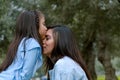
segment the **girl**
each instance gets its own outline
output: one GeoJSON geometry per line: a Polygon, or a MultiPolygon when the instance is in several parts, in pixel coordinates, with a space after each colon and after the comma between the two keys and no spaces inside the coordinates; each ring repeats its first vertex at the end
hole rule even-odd
{"type": "Polygon", "coordinates": [[[39,11],[23,11],[19,16],[16,23],[15,36],[9,47],[6,57],[2,64],[0,66],[0,80],[30,80],[31,78],[39,67],[41,67],[42,63],[42,57],[41,52],[42,54],[42,48],[41,44],[42,40],[43,39],[47,29],[45,25],[45,19],[43,14],[39,11]]]}

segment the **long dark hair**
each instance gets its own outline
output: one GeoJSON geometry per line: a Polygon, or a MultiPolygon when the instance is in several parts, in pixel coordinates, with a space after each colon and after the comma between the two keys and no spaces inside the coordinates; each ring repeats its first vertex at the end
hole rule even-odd
{"type": "Polygon", "coordinates": [[[41,38],[39,32],[39,22],[41,19],[42,16],[43,18],[43,14],[39,11],[25,11],[21,13],[18,18],[16,23],[15,36],[8,49],[8,51],[6,55],[6,57],[3,62],[0,66],[0,72],[7,69],[11,64],[13,61],[16,55],[18,47],[20,43],[23,38],[26,38],[24,42],[25,44],[25,41],[29,38],[35,38],[39,43],[40,45],[42,41],[41,42],[41,38]]]}
{"type": "Polygon", "coordinates": [[[46,64],[46,67],[47,65],[46,70],[49,70],[53,68],[55,63],[56,63],[57,60],[65,56],[67,56],[71,58],[80,65],[85,72],[89,80],[91,80],[90,74],[89,74],[84,62],[82,58],[82,56],[76,43],[76,41],[72,32],[68,27],[61,25],[54,25],[56,26],[52,26],[48,27],[48,29],[52,29],[53,31],[53,38],[55,42],[55,46],[51,54],[51,58],[47,57],[46,60],[45,66],[46,64]]]}

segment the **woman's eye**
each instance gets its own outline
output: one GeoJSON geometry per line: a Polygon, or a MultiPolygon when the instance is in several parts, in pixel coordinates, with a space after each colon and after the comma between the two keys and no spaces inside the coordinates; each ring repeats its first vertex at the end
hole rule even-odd
{"type": "Polygon", "coordinates": [[[50,40],[48,39],[52,38],[48,35],[46,35],[45,38],[46,40],[50,40]]]}
{"type": "Polygon", "coordinates": [[[51,38],[47,36],[46,39],[47,40],[49,40],[51,38]]]}
{"type": "Polygon", "coordinates": [[[46,39],[47,40],[49,40],[48,36],[46,39]]]}

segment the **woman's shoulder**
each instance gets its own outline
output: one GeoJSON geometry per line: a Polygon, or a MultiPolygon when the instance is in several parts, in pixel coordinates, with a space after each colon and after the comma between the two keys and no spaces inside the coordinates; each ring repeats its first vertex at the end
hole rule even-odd
{"type": "Polygon", "coordinates": [[[54,69],[58,69],[62,71],[62,70],[65,71],[70,71],[75,68],[76,65],[75,65],[73,60],[70,58],[66,56],[62,58],[57,61],[54,67],[54,69]]]}
{"type": "Polygon", "coordinates": [[[77,64],[74,60],[69,57],[66,56],[62,58],[57,61],[54,67],[54,69],[58,69],[62,71],[66,71],[71,72],[75,71],[78,72],[84,72],[82,68],[80,68],[82,67],[78,65],[80,64],[77,64]]]}
{"type": "Polygon", "coordinates": [[[71,57],[65,56],[64,57],[60,59],[56,62],[55,66],[61,66],[61,67],[66,65],[67,66],[71,66],[71,68],[74,63],[73,59],[69,58],[71,57]]]}
{"type": "MultiPolygon", "coordinates": [[[[74,77],[74,79],[79,80],[88,80],[84,71],[81,67],[81,66],[78,65],[74,60],[69,57],[66,56],[62,58],[57,61],[53,69],[49,71],[50,75],[57,75],[62,76],[63,75],[65,77],[72,77],[70,76],[74,77]]],[[[73,77],[72,79],[70,80],[73,80],[73,77]]]]}

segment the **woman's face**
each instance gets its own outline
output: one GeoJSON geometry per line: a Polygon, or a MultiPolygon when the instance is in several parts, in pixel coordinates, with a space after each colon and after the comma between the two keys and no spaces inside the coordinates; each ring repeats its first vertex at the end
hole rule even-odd
{"type": "Polygon", "coordinates": [[[53,35],[53,31],[54,30],[50,29],[46,32],[45,39],[43,41],[43,54],[44,54],[49,57],[50,57],[52,51],[54,47],[54,42],[53,35]]]}
{"type": "Polygon", "coordinates": [[[45,36],[47,29],[45,23],[45,18],[43,17],[41,18],[40,19],[39,26],[40,24],[39,32],[41,36],[42,39],[46,38],[45,37],[45,36]]]}

